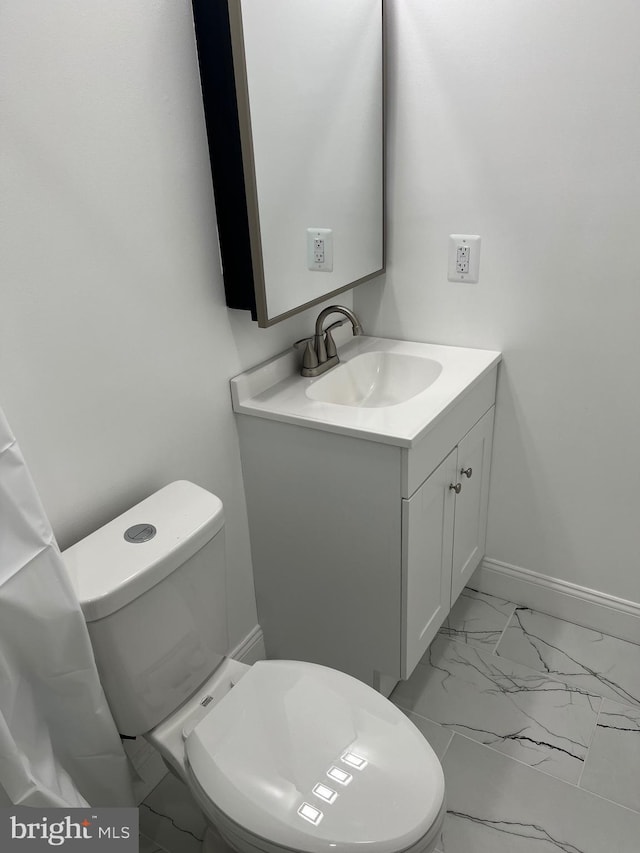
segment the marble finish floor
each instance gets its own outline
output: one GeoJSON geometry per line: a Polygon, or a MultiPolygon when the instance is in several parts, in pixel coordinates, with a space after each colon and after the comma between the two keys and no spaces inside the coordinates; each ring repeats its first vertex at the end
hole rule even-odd
{"type": "MultiPolygon", "coordinates": [[[[443,764],[447,788],[447,817],[437,851],[445,853],[640,853],[640,647],[467,588],[463,591],[443,628],[407,682],[401,682],[390,697],[424,734],[443,764]]],[[[168,775],[140,806],[141,853],[198,853],[206,824],[183,783],[168,775]]],[[[229,848],[220,840],[220,853],[229,853],[229,848]]]]}
{"type": "Polygon", "coordinates": [[[640,850],[640,647],[467,588],[463,592],[442,629],[408,681],[400,683],[390,698],[419,726],[442,761],[447,785],[447,816],[438,850],[442,853],[636,853],[640,850]]]}
{"type": "MultiPolygon", "coordinates": [[[[200,853],[206,827],[204,818],[186,786],[171,774],[167,774],[160,783],[139,806],[139,818],[140,838],[139,853],[200,853]]],[[[228,851],[227,845],[221,853],[228,851]]]]}

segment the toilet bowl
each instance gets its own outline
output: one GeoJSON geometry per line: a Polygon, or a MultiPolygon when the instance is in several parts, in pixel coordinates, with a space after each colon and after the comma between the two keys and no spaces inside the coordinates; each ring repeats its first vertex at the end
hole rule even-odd
{"type": "Polygon", "coordinates": [[[239,851],[318,851],[337,847],[344,852],[366,844],[371,853],[393,853],[406,850],[431,851],[435,845],[443,819],[444,782],[439,762],[422,735],[393,704],[369,687],[347,675],[322,666],[294,661],[262,661],[250,667],[228,660],[201,693],[146,735],[174,771],[186,781],[202,810],[230,846],[239,851]],[[201,704],[211,695],[207,713],[201,704]]]}
{"type": "Polygon", "coordinates": [[[370,853],[430,853],[436,846],[444,816],[444,777],[438,760],[424,737],[400,710],[369,686],[341,672],[309,662],[268,660],[249,666],[227,657],[223,506],[216,497],[189,482],[171,484],[62,554],[85,615],[100,675],[115,721],[123,735],[143,735],[158,749],[169,768],[186,783],[203,812],[229,846],[241,853],[321,853],[348,853],[366,847],[370,853]]]}

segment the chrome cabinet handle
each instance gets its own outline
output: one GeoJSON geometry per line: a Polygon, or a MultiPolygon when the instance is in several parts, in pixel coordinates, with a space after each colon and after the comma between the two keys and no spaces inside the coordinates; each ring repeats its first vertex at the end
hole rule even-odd
{"type": "Polygon", "coordinates": [[[467,478],[471,478],[473,472],[471,466],[466,469],[462,468],[460,472],[460,474],[466,476],[467,478]]]}
{"type": "Polygon", "coordinates": [[[449,489],[454,491],[458,495],[461,491],[462,485],[461,483],[457,483],[455,484],[451,484],[449,485],[449,489]]]}

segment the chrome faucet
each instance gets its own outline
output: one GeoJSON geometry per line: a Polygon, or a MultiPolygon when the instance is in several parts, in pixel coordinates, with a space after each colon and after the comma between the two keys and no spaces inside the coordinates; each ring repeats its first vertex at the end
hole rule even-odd
{"type": "Polygon", "coordinates": [[[316,320],[314,335],[297,341],[293,346],[297,348],[304,346],[304,351],[301,374],[306,377],[314,377],[320,375],[338,364],[339,360],[335,343],[332,334],[333,330],[351,321],[353,336],[362,335],[362,328],[356,315],[349,309],[343,306],[333,305],[322,310],[316,320]],[[334,313],[344,314],[344,318],[333,323],[324,330],[323,325],[327,317],[334,313]]]}

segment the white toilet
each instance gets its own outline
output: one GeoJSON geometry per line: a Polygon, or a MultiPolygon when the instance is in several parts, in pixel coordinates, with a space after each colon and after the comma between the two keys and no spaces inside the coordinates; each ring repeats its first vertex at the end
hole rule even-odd
{"type": "Polygon", "coordinates": [[[186,782],[206,816],[230,846],[241,853],[265,853],[369,851],[373,853],[430,853],[436,846],[444,816],[444,778],[438,759],[420,732],[393,704],[362,682],[328,667],[293,661],[262,661],[250,666],[226,658],[227,644],[223,507],[218,497],[191,483],[182,480],[169,485],[64,552],[63,557],[84,612],[104,689],[120,733],[132,736],[143,734],[160,752],[168,766],[186,782]]]}

